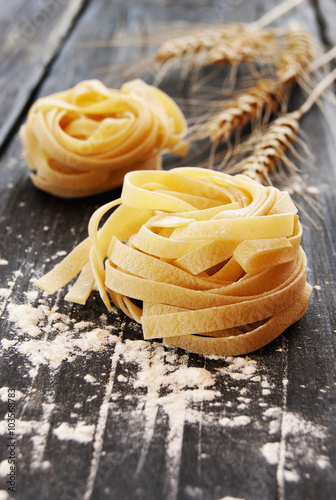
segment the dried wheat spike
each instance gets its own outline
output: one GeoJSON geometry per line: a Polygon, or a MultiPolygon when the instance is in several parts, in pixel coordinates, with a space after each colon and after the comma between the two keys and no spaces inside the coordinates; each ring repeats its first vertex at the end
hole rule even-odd
{"type": "Polygon", "coordinates": [[[265,181],[270,184],[269,174],[274,171],[274,166],[284,159],[285,152],[295,140],[299,130],[299,121],[302,115],[300,110],[295,111],[281,116],[272,122],[267,128],[265,132],[260,138],[252,154],[246,159],[241,162],[241,171],[246,175],[261,183],[265,181]]]}
{"type": "Polygon", "coordinates": [[[287,94],[287,90],[285,86],[274,80],[268,79],[261,79],[251,88],[237,97],[237,99],[230,101],[226,109],[213,117],[205,126],[206,134],[213,142],[217,142],[228,139],[234,130],[243,128],[248,122],[252,122],[266,114],[270,114],[278,109],[286,100],[287,94]]]}
{"type": "Polygon", "coordinates": [[[309,66],[316,57],[317,55],[317,49],[313,37],[305,30],[301,26],[295,25],[288,30],[285,36],[284,44],[284,48],[279,66],[277,68],[277,75],[280,81],[286,84],[291,84],[300,77],[303,76],[309,72],[309,66]]]}
{"type": "MultiPolygon", "coordinates": [[[[270,184],[269,174],[274,171],[275,165],[285,159],[285,151],[292,146],[298,134],[300,126],[299,122],[302,116],[307,113],[323,93],[336,79],[336,69],[334,69],[317,85],[303,104],[296,110],[279,117],[266,127],[256,138],[252,138],[250,143],[254,148],[252,154],[242,161],[235,165],[235,170],[240,171],[256,180],[260,182],[266,181],[270,184]]],[[[295,165],[288,160],[286,164],[295,169],[295,165]]]]}
{"type": "Polygon", "coordinates": [[[154,56],[155,62],[162,65],[168,62],[177,61],[187,57],[196,59],[192,63],[205,65],[215,63],[223,63],[238,64],[244,61],[252,61],[261,56],[264,58],[271,54],[273,56],[280,51],[273,31],[260,29],[243,24],[233,23],[231,24],[193,32],[187,35],[169,40],[161,45],[154,56]]]}
{"type": "Polygon", "coordinates": [[[155,61],[160,64],[163,64],[172,59],[179,59],[188,56],[194,56],[199,53],[204,51],[208,51],[222,39],[231,38],[234,32],[232,24],[227,26],[210,28],[197,31],[193,31],[186,35],[168,40],[160,46],[155,55],[155,61]]]}
{"type": "Polygon", "coordinates": [[[226,40],[221,41],[209,50],[208,62],[211,64],[225,63],[232,64],[239,64],[243,62],[252,62],[261,58],[264,64],[272,63],[277,60],[279,53],[279,47],[276,39],[275,34],[272,30],[263,30],[259,28],[247,26],[243,26],[243,29],[237,30],[236,36],[226,40]]]}
{"type": "Polygon", "coordinates": [[[154,58],[157,63],[163,64],[172,59],[179,59],[185,56],[194,56],[201,52],[206,52],[216,48],[218,44],[222,54],[214,52],[212,56],[218,62],[224,58],[226,62],[231,62],[233,55],[236,62],[238,53],[239,62],[245,58],[254,60],[256,55],[256,50],[261,50],[261,55],[265,56],[265,43],[274,42],[275,36],[273,30],[266,30],[265,27],[284,14],[303,2],[305,0],[285,0],[277,5],[255,22],[247,24],[239,23],[234,23],[218,26],[214,26],[208,29],[193,30],[189,34],[171,39],[163,43],[156,52],[154,58]],[[227,49],[233,41],[232,53],[228,58],[227,49]],[[221,48],[220,43],[223,44],[221,48]],[[244,52],[242,59],[242,52],[244,52]]]}

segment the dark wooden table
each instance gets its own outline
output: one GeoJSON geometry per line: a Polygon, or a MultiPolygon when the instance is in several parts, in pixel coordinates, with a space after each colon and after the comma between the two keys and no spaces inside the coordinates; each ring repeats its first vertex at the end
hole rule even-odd
{"type": "MultiPolygon", "coordinates": [[[[214,360],[142,341],[141,328],[115,309],[109,315],[95,293],[84,307],[64,302],[64,291],[50,297],[35,289],[32,283],[86,236],[88,219],[96,208],[118,195],[118,191],[80,200],[62,200],[33,188],[23,159],[17,131],[34,99],[72,86],[81,80],[98,77],[109,85],[121,78],[118,70],[101,69],[117,63],[132,63],[154,49],[143,43],[136,46],[105,44],[123,32],[132,38],[152,33],[158,22],[189,21],[216,22],[253,21],[277,3],[273,0],[158,1],[102,0],[47,0],[40,2],[13,0],[1,3],[0,20],[0,73],[1,221],[0,266],[1,344],[0,499],[47,500],[85,499],[156,500],[228,499],[261,500],[328,500],[336,497],[335,297],[336,289],[336,179],[334,107],[326,104],[327,122],[316,107],[301,121],[308,145],[315,157],[316,171],[298,162],[309,183],[317,189],[324,216],[320,220],[305,202],[301,203],[313,220],[301,214],[305,228],[303,242],[309,265],[308,280],[314,287],[307,314],[273,343],[249,356],[214,360]],[[8,396],[10,413],[15,409],[15,426],[8,423],[8,396]],[[15,469],[9,470],[8,456],[16,457],[15,469]],[[10,478],[15,484],[15,493],[8,490],[10,478]]],[[[326,44],[335,44],[335,0],[316,0],[304,3],[277,22],[285,26],[293,18],[326,44]]]]}

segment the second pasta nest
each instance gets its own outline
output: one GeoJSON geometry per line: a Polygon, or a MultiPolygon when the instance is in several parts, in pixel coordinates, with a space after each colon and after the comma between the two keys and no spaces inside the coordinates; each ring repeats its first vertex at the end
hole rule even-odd
{"type": "Polygon", "coordinates": [[[161,151],[169,151],[182,156],[187,152],[188,144],[184,139],[187,129],[185,118],[179,108],[172,99],[158,88],[148,85],[139,78],[124,84],[120,90],[110,89],[97,80],[84,81],[69,90],[38,99],[29,111],[27,122],[21,127],[20,136],[23,145],[25,159],[31,171],[31,179],[38,188],[60,197],[71,198],[87,196],[106,191],[122,185],[124,174],[132,170],[147,169],[156,169],[161,167],[161,151]]]}

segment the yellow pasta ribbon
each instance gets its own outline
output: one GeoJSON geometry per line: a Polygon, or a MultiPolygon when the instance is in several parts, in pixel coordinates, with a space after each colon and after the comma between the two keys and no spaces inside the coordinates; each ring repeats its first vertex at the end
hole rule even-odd
{"type": "Polygon", "coordinates": [[[120,199],[105,205],[94,213],[89,224],[89,237],[36,284],[51,293],[64,286],[81,270],[79,277],[66,298],[84,304],[94,285],[109,309],[111,300],[129,316],[142,324],[145,339],[162,338],[166,345],[180,347],[200,354],[222,356],[243,354],[256,350],[270,342],[305,314],[312,288],[307,282],[307,265],[305,253],[300,245],[302,229],[296,209],[288,193],[272,187],[265,187],[243,175],[232,176],[202,168],[182,167],[166,171],[135,171],[126,174],[120,199]],[[98,228],[102,215],[114,210],[103,226],[98,228]]]}
{"type": "Polygon", "coordinates": [[[26,123],[21,127],[20,136],[26,161],[31,172],[30,176],[33,182],[38,188],[58,196],[67,198],[93,195],[122,185],[125,174],[130,171],[161,168],[161,152],[169,151],[182,156],[187,153],[188,145],[185,139],[187,128],[185,119],[181,111],[172,99],[159,89],[138,79],[124,84],[120,90],[106,88],[99,80],[84,81],[69,90],[38,99],[29,111],[26,123]]]}

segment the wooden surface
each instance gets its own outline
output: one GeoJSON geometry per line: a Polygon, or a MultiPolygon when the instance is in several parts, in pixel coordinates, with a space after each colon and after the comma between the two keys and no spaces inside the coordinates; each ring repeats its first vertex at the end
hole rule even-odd
{"type": "MultiPolygon", "coordinates": [[[[316,187],[323,212],[321,220],[301,198],[295,198],[314,220],[302,215],[304,226],[303,244],[309,263],[308,280],[314,286],[307,315],[270,345],[255,353],[236,359],[212,360],[141,341],[141,328],[117,311],[107,314],[97,295],[90,298],[86,307],[65,303],[63,290],[52,298],[34,290],[33,279],[41,276],[86,236],[89,217],[96,208],[118,195],[118,191],[82,200],[64,201],[37,190],[31,184],[22,156],[17,130],[34,98],[71,87],[82,79],[100,78],[108,84],[120,78],[119,71],[100,69],[118,63],[132,63],[151,51],[147,44],[97,47],[91,42],[112,40],[125,31],[132,37],[150,34],[158,22],[187,21],[218,22],[253,21],[277,2],[166,1],[71,1],[39,2],[15,0],[2,6],[0,15],[1,61],[0,143],[2,147],[0,187],[1,192],[0,291],[2,349],[0,403],[0,498],[40,499],[201,500],[237,499],[324,500],[335,498],[336,480],[335,314],[336,274],[336,179],[334,107],[327,105],[328,123],[316,107],[302,121],[302,128],[315,159],[316,171],[299,162],[309,185],[316,187]],[[8,388],[16,390],[15,413],[16,493],[7,491],[8,427],[8,388]],[[169,392],[175,373],[186,377],[175,397],[169,392]],[[192,375],[208,378],[202,390],[188,379],[192,375]]],[[[317,0],[313,5],[305,3],[277,22],[285,25],[293,18],[326,43],[334,43],[333,0],[317,0]]],[[[164,89],[169,92],[169,80],[164,89]]]]}

